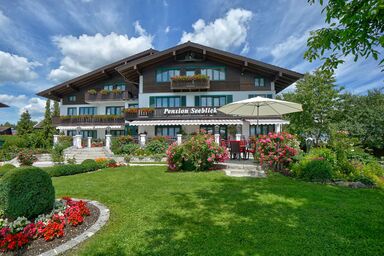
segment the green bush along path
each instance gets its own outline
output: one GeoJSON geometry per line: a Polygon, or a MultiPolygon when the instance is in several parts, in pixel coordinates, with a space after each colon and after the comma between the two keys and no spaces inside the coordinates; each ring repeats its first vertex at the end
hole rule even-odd
{"type": "Polygon", "coordinates": [[[227,178],[222,172],[180,173],[167,173],[165,167],[122,167],[113,169],[106,169],[98,172],[53,178],[57,196],[69,196],[77,198],[85,198],[100,201],[111,209],[111,217],[107,226],[70,254],[77,255],[259,255],[384,255],[384,249],[384,192],[379,189],[353,189],[303,182],[275,174],[266,179],[227,178]]]}

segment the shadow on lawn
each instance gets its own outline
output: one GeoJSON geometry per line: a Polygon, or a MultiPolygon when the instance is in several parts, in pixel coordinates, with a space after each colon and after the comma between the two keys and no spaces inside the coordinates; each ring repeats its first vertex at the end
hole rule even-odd
{"type": "MultiPolygon", "coordinates": [[[[354,191],[331,187],[303,184],[291,181],[278,182],[274,185],[268,180],[237,179],[221,178],[209,188],[200,190],[194,193],[173,193],[176,203],[175,208],[160,212],[158,218],[158,228],[147,231],[143,240],[147,242],[135,251],[134,255],[279,255],[283,254],[296,255],[340,254],[356,253],[356,248],[351,247],[355,235],[364,246],[365,241],[361,241],[367,232],[378,236],[384,229],[378,230],[376,224],[372,226],[361,223],[355,224],[349,223],[351,219],[360,220],[354,216],[355,209],[348,204],[344,204],[343,200],[356,193],[354,191]],[[361,224],[367,231],[361,234],[355,230],[361,224]]],[[[373,236],[370,240],[379,238],[373,236]]]]}

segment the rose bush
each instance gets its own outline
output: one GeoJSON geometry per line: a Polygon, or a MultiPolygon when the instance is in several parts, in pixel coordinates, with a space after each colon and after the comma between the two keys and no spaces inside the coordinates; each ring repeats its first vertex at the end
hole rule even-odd
{"type": "Polygon", "coordinates": [[[202,133],[198,133],[182,144],[178,145],[175,143],[171,144],[166,152],[168,165],[169,170],[174,171],[204,171],[211,170],[216,163],[223,162],[229,158],[229,154],[226,148],[219,145],[214,141],[214,137],[211,135],[202,133]]]}
{"type": "Polygon", "coordinates": [[[294,135],[284,132],[280,133],[270,133],[266,135],[260,135],[256,142],[255,147],[255,160],[259,161],[261,165],[268,166],[273,170],[287,174],[289,173],[288,167],[291,163],[293,161],[293,157],[297,155],[300,151],[299,142],[294,135]]]}

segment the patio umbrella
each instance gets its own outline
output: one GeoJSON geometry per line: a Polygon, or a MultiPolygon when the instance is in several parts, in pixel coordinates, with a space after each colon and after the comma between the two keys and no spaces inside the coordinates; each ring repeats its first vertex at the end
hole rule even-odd
{"type": "Polygon", "coordinates": [[[302,111],[302,107],[301,104],[285,101],[267,98],[259,97],[260,96],[248,99],[230,103],[219,108],[218,111],[226,114],[238,116],[249,117],[257,117],[257,131],[259,128],[259,117],[264,116],[269,116],[280,115],[302,111]]]}

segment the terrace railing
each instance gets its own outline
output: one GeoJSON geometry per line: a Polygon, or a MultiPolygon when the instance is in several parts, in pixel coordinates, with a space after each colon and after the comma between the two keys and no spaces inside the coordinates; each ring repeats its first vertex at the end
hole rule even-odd
{"type": "Polygon", "coordinates": [[[210,87],[210,81],[209,79],[206,79],[202,80],[194,80],[190,81],[180,80],[171,80],[171,89],[175,91],[193,91],[208,90],[210,87]]]}
{"type": "Polygon", "coordinates": [[[124,116],[120,115],[82,115],[80,116],[69,116],[53,117],[53,124],[56,125],[87,125],[85,124],[92,125],[102,124],[105,125],[124,125],[124,116]]]}
{"type": "Polygon", "coordinates": [[[112,101],[120,101],[127,100],[131,98],[128,91],[122,91],[118,93],[115,93],[111,91],[112,92],[107,93],[107,94],[99,92],[94,93],[86,92],[85,93],[85,102],[93,102],[112,101]]]}

